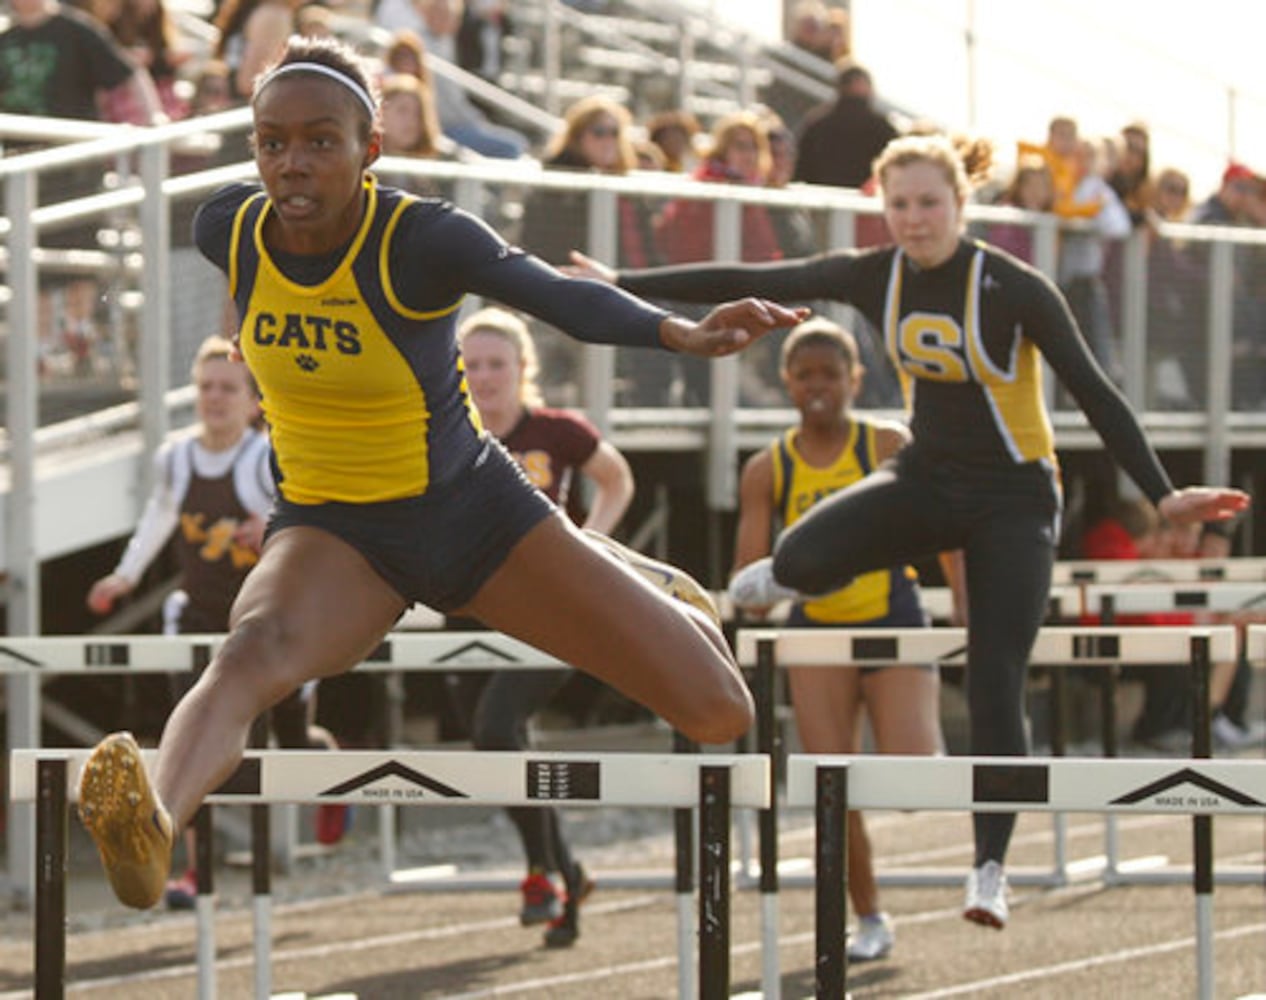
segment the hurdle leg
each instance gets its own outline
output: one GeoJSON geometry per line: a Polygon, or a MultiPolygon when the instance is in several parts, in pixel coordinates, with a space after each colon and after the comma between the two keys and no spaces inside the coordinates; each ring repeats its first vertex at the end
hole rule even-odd
{"type": "Polygon", "coordinates": [[[767,1000],[777,1000],[780,996],[780,969],[778,949],[778,816],[777,799],[779,783],[781,751],[776,722],[776,690],[775,645],[771,639],[761,639],[757,644],[756,688],[755,697],[757,708],[757,752],[767,755],[770,762],[770,807],[759,812],[760,848],[760,881],[762,948],[762,996],[767,1000]]]}
{"type": "Polygon", "coordinates": [[[43,1000],[60,1000],[64,996],[66,928],[66,875],[68,842],[67,761],[38,760],[37,771],[35,903],[35,995],[43,1000]]]}
{"type": "MultiPolygon", "coordinates": [[[[1103,757],[1110,759],[1117,757],[1119,752],[1116,728],[1116,694],[1119,668],[1114,664],[1104,668],[1101,685],[1101,738],[1103,757]]],[[[1119,848],[1118,831],[1115,813],[1109,813],[1104,817],[1105,827],[1105,861],[1102,876],[1106,883],[1118,875],[1119,848]]]]}
{"type": "MultiPolygon", "coordinates": [[[[1195,895],[1195,921],[1196,925],[1198,997],[1202,1000],[1213,1000],[1215,982],[1213,958],[1213,840],[1212,817],[1208,815],[1193,816],[1193,887],[1195,895]]],[[[1212,750],[1209,693],[1211,658],[1208,635],[1191,637],[1191,666],[1193,705],[1193,758],[1209,759],[1212,750]]]]}
{"type": "Polygon", "coordinates": [[[272,993],[271,950],[272,910],[271,887],[270,815],[268,806],[253,806],[251,811],[254,970],[255,997],[259,1000],[268,1000],[272,993]]]}
{"type": "Polygon", "coordinates": [[[816,815],[815,944],[815,996],[820,1000],[842,1000],[846,995],[845,927],[847,891],[847,873],[845,861],[847,845],[847,767],[819,766],[816,770],[815,811],[816,815]]]}
{"type": "Polygon", "coordinates": [[[194,816],[195,842],[195,871],[197,891],[195,902],[196,925],[197,993],[199,1000],[213,1000],[216,994],[215,971],[216,947],[215,936],[214,881],[213,869],[214,857],[212,807],[204,803],[194,816]]]}
{"type": "MultiPolygon", "coordinates": [[[[694,810],[689,808],[674,809],[675,865],[675,886],[678,939],[678,996],[683,1000],[694,1000],[696,983],[695,966],[695,930],[692,909],[694,886],[693,850],[694,846],[694,810]]],[[[673,731],[673,748],[675,753],[698,753],[699,746],[679,732],[673,731]]]]}
{"type": "MultiPolygon", "coordinates": [[[[1066,756],[1066,694],[1065,675],[1062,669],[1050,670],[1050,704],[1051,756],[1060,757],[1066,756]]],[[[1067,818],[1065,814],[1057,812],[1052,814],[1053,832],[1053,854],[1052,884],[1059,886],[1067,884],[1067,818]]]]}
{"type": "Polygon", "coordinates": [[[730,775],[728,767],[704,766],[700,773],[700,882],[699,905],[699,997],[703,1000],[728,1000],[730,988],[729,962],[730,938],[729,916],[730,902],[730,775]]]}

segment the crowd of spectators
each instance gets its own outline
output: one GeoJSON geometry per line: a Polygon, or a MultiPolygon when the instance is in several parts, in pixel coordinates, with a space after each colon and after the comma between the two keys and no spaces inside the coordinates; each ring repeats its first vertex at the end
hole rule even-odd
{"type": "MultiPolygon", "coordinates": [[[[847,14],[818,0],[803,0],[788,11],[788,40],[808,57],[835,65],[837,93],[832,101],[813,103],[775,81],[759,97],[767,102],[704,122],[677,106],[643,113],[610,97],[577,101],[558,136],[537,136],[480,101],[450,73],[431,72],[428,54],[494,84],[503,66],[504,42],[517,30],[505,0],[378,0],[354,9],[350,0],[220,0],[210,17],[216,40],[208,52],[182,33],[160,0],[15,0],[9,29],[0,34],[0,111],[149,124],[214,111],[245,102],[255,76],[291,33],[351,37],[378,58],[385,94],[386,152],[407,158],[528,158],[548,169],[677,172],[707,183],[775,186],[804,182],[872,191],[871,161],[904,127],[879,101],[870,71],[853,57],[847,14]],[[78,46],[59,72],[38,72],[40,39],[67,36],[78,46]]],[[[1156,222],[1249,226],[1266,224],[1266,179],[1244,164],[1230,163],[1218,190],[1193,199],[1187,175],[1176,166],[1153,164],[1147,123],[1128,121],[1117,136],[1086,138],[1071,116],[1051,118],[1044,140],[1019,144],[1014,160],[992,188],[997,202],[1075,222],[1060,229],[1056,275],[1099,362],[1119,381],[1125,239],[1133,231],[1145,232],[1153,278],[1148,284],[1149,407],[1179,409],[1202,406],[1206,397],[1207,350],[1197,334],[1207,310],[1208,245],[1159,235],[1156,222]]],[[[619,262],[627,266],[706,259],[712,252],[711,202],[625,200],[620,201],[619,262]]],[[[1235,257],[1233,407],[1252,408],[1266,399],[1266,283],[1256,279],[1261,252],[1241,248],[1235,257]]],[[[519,225],[514,211],[493,221],[547,260],[563,264],[568,249],[587,240],[585,201],[553,192],[527,198],[519,225]]],[[[749,206],[743,210],[741,256],[749,261],[798,256],[824,245],[804,213],[749,206]]],[[[57,341],[83,363],[95,337],[91,286],[55,292],[43,339],[57,341]]],[[[993,224],[984,235],[1032,263],[1034,230],[1028,223],[993,224]]],[[[873,378],[863,405],[897,403],[896,387],[868,355],[873,378]]],[[[688,377],[674,381],[663,402],[702,402],[707,392],[688,377]]],[[[856,236],[859,245],[887,240],[880,218],[859,217],[856,236]]],[[[392,173],[389,182],[428,194],[449,193],[413,175],[392,173]]],[[[777,394],[772,370],[763,381],[747,379],[752,402],[777,394]]],[[[177,170],[207,165],[208,157],[176,156],[177,170]]],[[[230,141],[215,162],[243,153],[243,142],[230,141]]],[[[70,178],[82,188],[99,181],[70,178]]],[[[67,196],[53,184],[48,196],[67,196]]]]}

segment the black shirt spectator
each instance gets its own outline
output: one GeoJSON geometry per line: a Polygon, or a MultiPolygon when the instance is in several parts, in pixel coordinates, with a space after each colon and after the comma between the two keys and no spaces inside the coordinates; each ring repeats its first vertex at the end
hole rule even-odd
{"type": "Polygon", "coordinates": [[[801,133],[799,154],[794,179],[801,182],[859,188],[871,177],[873,160],[898,133],[890,121],[873,107],[873,84],[869,72],[857,63],[845,61],[841,66],[837,82],[838,97],[835,102],[809,115],[801,133]]]}

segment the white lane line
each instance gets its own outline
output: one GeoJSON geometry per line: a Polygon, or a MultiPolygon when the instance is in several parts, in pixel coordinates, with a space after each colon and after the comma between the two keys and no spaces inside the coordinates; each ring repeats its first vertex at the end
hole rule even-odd
{"type": "MultiPolygon", "coordinates": [[[[907,996],[905,1000],[935,1000],[1007,986],[1067,973],[1080,972],[1090,968],[1132,961],[1191,947],[1196,943],[1193,935],[1183,938],[1148,946],[1121,950],[1069,961],[961,984],[951,987],[907,996]]],[[[1215,940],[1229,940],[1251,934],[1266,932],[1266,922],[1216,932],[1213,936],[1215,940]]]]}
{"type": "MultiPolygon", "coordinates": [[[[518,916],[444,926],[332,943],[324,943],[304,948],[272,951],[273,967],[285,963],[398,946],[415,942],[439,940],[494,930],[519,927],[518,916]]],[[[67,982],[67,991],[81,992],[197,975],[197,963],[183,963],[138,973],[67,982]]],[[[663,901],[663,896],[649,894],[615,902],[586,904],[585,911],[588,915],[608,914],[645,907],[663,901]]],[[[252,952],[232,958],[216,960],[216,973],[254,966],[254,956],[252,952]]],[[[30,989],[0,993],[0,1000],[23,1000],[32,996],[30,989]]]]}

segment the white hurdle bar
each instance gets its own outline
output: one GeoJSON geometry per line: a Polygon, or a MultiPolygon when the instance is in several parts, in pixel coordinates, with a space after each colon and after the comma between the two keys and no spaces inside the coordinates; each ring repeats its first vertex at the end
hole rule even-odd
{"type": "MultiPolygon", "coordinates": [[[[698,996],[708,999],[729,996],[729,952],[730,808],[763,808],[769,801],[768,759],[759,756],[710,754],[435,752],[379,751],[249,751],[234,775],[206,800],[210,803],[260,804],[278,802],[368,805],[449,806],[474,805],[700,808],[700,890],[698,898],[698,996]]],[[[76,796],[78,775],[90,750],[17,750],[10,759],[10,794],[13,801],[37,802],[36,913],[36,994],[43,1000],[61,998],[65,985],[65,955],[67,806],[76,796]]],[[[214,996],[214,958],[199,945],[199,997],[214,996]]],[[[693,955],[690,949],[679,954],[679,988],[683,997],[694,997],[694,979],[685,975],[693,955]]],[[[256,936],[257,997],[272,977],[257,974],[270,957],[256,936]]],[[[145,750],[146,762],[152,766],[157,753],[145,750]]]]}
{"type": "MultiPolygon", "coordinates": [[[[759,814],[760,888],[762,895],[763,987],[767,996],[777,997],[779,979],[777,947],[777,895],[779,888],[776,791],[781,753],[777,741],[774,713],[775,670],[786,667],[851,668],[889,664],[966,664],[967,634],[964,628],[795,628],[787,629],[741,629],[735,636],[739,666],[755,669],[757,752],[771,758],[771,805],[759,814]]],[[[1119,663],[1166,664],[1191,660],[1195,677],[1200,678],[1207,703],[1209,657],[1221,659],[1235,654],[1236,630],[1230,626],[1197,629],[1155,626],[1111,627],[1093,626],[1075,627],[1047,626],[1039,631],[1028,663],[1053,667],[1114,665],[1119,663]]],[[[1015,872],[1016,884],[1062,885],[1068,882],[1063,816],[1054,816],[1054,864],[1050,872],[1015,872]]],[[[950,885],[962,880],[959,872],[876,872],[879,884],[950,885]]],[[[1196,742],[1199,752],[1208,753],[1208,711],[1203,714],[1203,742],[1196,742]]],[[[817,875],[786,875],[789,884],[810,885],[817,875]]]]}
{"type": "Polygon", "coordinates": [[[1057,561],[1053,568],[1053,586],[1101,583],[1114,584],[1157,582],[1162,583],[1188,583],[1221,581],[1238,582],[1266,582],[1266,557],[1234,557],[1223,559],[1068,560],[1057,561]]]}
{"type": "MultiPolygon", "coordinates": [[[[179,673],[205,669],[226,638],[224,634],[190,634],[179,635],[47,636],[0,637],[0,673],[27,672],[49,676],[73,674],[179,673]]],[[[393,632],[389,634],[356,670],[388,672],[423,670],[441,671],[539,669],[571,669],[567,664],[525,643],[498,632],[439,631],[422,633],[393,632]]],[[[396,861],[396,827],[393,807],[389,804],[380,810],[379,833],[381,865],[385,882],[393,883],[396,861]]],[[[30,899],[32,889],[27,872],[10,872],[11,882],[30,899]]],[[[10,823],[10,837],[31,835],[16,823],[10,823]]],[[[268,839],[268,829],[254,825],[253,836],[268,839]]]]}
{"type": "MultiPolygon", "coordinates": [[[[815,882],[817,997],[845,996],[846,810],[855,809],[1169,813],[1208,819],[1212,814],[1266,815],[1266,761],[1152,760],[1099,760],[1056,758],[1023,758],[790,755],[788,762],[788,804],[815,807],[817,878],[815,882]]],[[[1211,839],[1202,843],[1197,837],[1194,886],[1199,998],[1213,998],[1211,839]]]]}

